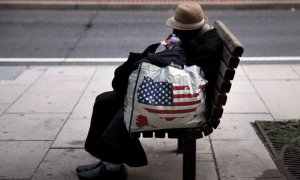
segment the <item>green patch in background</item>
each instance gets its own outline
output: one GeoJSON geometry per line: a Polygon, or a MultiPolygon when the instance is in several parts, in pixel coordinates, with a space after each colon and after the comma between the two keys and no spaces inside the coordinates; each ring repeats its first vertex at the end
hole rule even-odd
{"type": "Polygon", "coordinates": [[[300,180],[300,120],[290,120],[286,121],[256,121],[255,123],[261,135],[262,139],[269,149],[275,162],[283,173],[289,179],[294,180],[300,180]]]}

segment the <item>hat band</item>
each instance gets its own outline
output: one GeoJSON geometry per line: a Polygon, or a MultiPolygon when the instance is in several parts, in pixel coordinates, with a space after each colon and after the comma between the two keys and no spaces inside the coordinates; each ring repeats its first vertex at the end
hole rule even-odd
{"type": "Polygon", "coordinates": [[[172,17],[172,21],[175,26],[180,27],[189,28],[187,29],[192,28],[200,28],[205,22],[205,18],[201,19],[203,20],[197,23],[189,24],[184,24],[177,21],[176,21],[174,17],[172,17]]]}

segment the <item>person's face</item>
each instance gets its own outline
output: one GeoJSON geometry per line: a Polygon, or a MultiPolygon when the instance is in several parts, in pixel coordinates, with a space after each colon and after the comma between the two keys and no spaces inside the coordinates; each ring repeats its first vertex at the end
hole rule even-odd
{"type": "Polygon", "coordinates": [[[183,30],[173,29],[173,33],[176,34],[177,37],[182,41],[186,41],[194,39],[196,36],[197,38],[198,32],[199,34],[199,29],[193,30],[183,30]]]}

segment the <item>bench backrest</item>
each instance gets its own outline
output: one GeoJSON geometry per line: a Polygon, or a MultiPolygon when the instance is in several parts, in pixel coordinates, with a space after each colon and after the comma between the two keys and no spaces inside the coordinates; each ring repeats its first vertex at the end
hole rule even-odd
{"type": "Polygon", "coordinates": [[[186,129],[174,129],[166,130],[148,131],[132,133],[132,136],[136,137],[140,137],[141,133],[144,137],[149,138],[153,137],[160,138],[164,138],[167,132],[169,138],[191,137],[194,138],[202,138],[204,133],[205,136],[213,132],[213,128],[217,128],[220,122],[223,112],[223,107],[226,103],[227,99],[227,95],[226,94],[230,92],[231,86],[231,82],[234,78],[235,74],[235,70],[238,66],[240,61],[239,57],[241,57],[243,53],[244,49],[242,45],[239,41],[223,22],[219,21],[215,21],[214,26],[216,29],[223,42],[223,50],[222,57],[220,60],[218,71],[218,75],[214,82],[214,87],[212,99],[210,99],[211,103],[210,107],[208,109],[209,118],[207,119],[207,123],[198,128],[186,129]]]}

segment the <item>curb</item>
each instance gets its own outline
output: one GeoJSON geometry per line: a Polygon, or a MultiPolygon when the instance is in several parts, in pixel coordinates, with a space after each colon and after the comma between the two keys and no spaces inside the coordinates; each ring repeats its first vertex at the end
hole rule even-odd
{"type": "MultiPolygon", "coordinates": [[[[55,2],[53,3],[46,3],[48,2],[40,3],[18,3],[0,2],[0,10],[167,10],[174,9],[177,5],[177,3],[139,3],[141,4],[133,3],[64,3],[66,2],[60,3],[55,2]]],[[[207,10],[252,10],[281,9],[300,9],[300,3],[290,2],[286,2],[282,3],[204,3],[200,5],[207,10]]]]}
{"type": "Polygon", "coordinates": [[[252,64],[256,65],[263,64],[300,64],[300,57],[296,56],[293,57],[242,57],[241,56],[240,61],[241,59],[240,64],[252,64]]]}
{"type": "Polygon", "coordinates": [[[0,58],[0,66],[74,66],[78,65],[78,66],[99,65],[119,65],[126,61],[127,58],[67,58],[69,59],[61,58],[0,58]]]}
{"type": "MultiPolygon", "coordinates": [[[[0,66],[79,66],[102,65],[119,65],[126,61],[127,58],[71,58],[67,59],[61,58],[0,58],[0,66]]],[[[261,58],[251,57],[242,57],[240,63],[241,64],[247,65],[254,64],[252,65],[267,64],[300,64],[300,57],[294,57],[280,58],[272,57],[261,58]]]]}

